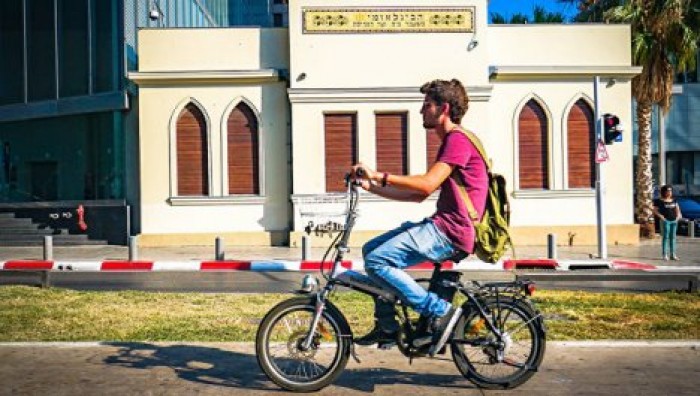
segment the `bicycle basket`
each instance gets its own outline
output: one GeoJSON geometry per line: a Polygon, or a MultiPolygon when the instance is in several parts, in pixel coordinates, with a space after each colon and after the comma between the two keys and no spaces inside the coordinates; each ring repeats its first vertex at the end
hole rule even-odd
{"type": "Polygon", "coordinates": [[[298,214],[298,218],[302,226],[308,226],[313,223],[312,228],[316,227],[331,228],[325,231],[338,231],[334,228],[342,227],[349,209],[349,198],[347,194],[324,194],[320,195],[296,196],[292,198],[295,210],[298,214]]]}

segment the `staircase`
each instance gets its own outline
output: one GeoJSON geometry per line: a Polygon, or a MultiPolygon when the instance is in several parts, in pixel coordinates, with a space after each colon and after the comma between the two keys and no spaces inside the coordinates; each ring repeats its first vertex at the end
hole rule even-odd
{"type": "Polygon", "coordinates": [[[0,246],[39,246],[43,244],[43,237],[49,235],[53,237],[53,246],[60,246],[91,245],[106,245],[108,241],[102,240],[90,240],[86,234],[69,234],[67,229],[55,229],[45,225],[40,225],[32,222],[31,218],[17,218],[14,212],[0,212],[0,246]]]}

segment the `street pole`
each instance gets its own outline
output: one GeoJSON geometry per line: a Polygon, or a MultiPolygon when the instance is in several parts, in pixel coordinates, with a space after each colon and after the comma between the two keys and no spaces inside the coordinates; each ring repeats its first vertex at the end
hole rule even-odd
{"type": "Polygon", "coordinates": [[[658,105],[657,107],[657,116],[659,128],[658,151],[658,185],[661,186],[666,184],[666,165],[665,130],[665,123],[663,113],[658,105]]]}
{"type": "MultiPolygon", "coordinates": [[[[598,257],[601,259],[607,259],[606,227],[604,213],[604,170],[603,163],[596,161],[596,179],[595,183],[596,195],[597,227],[598,251],[598,257]]],[[[598,143],[603,140],[603,122],[600,109],[600,76],[594,76],[594,91],[595,121],[596,151],[598,143]]]]}

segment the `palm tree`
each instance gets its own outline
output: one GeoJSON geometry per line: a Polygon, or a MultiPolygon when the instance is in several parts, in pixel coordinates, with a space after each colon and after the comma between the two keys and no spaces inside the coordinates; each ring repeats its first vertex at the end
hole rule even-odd
{"type": "Polygon", "coordinates": [[[579,12],[574,18],[574,22],[600,22],[604,21],[604,13],[611,8],[622,5],[625,0],[558,0],[558,2],[568,4],[576,5],[579,11],[579,12]]]}
{"type": "Polygon", "coordinates": [[[533,22],[538,24],[541,23],[563,23],[565,19],[561,13],[556,12],[552,12],[546,11],[544,7],[540,6],[535,6],[533,12],[533,22]]]}
{"type": "Polygon", "coordinates": [[[694,67],[700,34],[689,25],[689,13],[695,13],[691,7],[691,0],[626,0],[624,4],[611,8],[604,14],[606,21],[631,24],[633,64],[642,66],[642,72],[632,80],[632,93],[638,103],[636,108],[638,127],[638,152],[635,173],[635,218],[642,226],[642,236],[653,237],[652,195],[651,126],[652,106],[657,104],[665,115],[670,108],[674,74],[694,67]]]}
{"type": "Polygon", "coordinates": [[[496,12],[491,12],[490,15],[491,23],[494,24],[506,24],[508,23],[504,15],[501,14],[496,12]]]}
{"type": "Polygon", "coordinates": [[[511,16],[510,21],[511,24],[526,24],[530,23],[530,20],[528,16],[522,13],[516,13],[511,16]]]}
{"type": "Polygon", "coordinates": [[[535,6],[533,10],[533,15],[532,20],[528,15],[521,13],[515,13],[508,19],[503,15],[494,11],[490,14],[491,24],[526,24],[533,23],[537,24],[550,23],[562,23],[565,21],[565,17],[561,13],[555,12],[547,12],[544,7],[539,6],[535,6]]]}

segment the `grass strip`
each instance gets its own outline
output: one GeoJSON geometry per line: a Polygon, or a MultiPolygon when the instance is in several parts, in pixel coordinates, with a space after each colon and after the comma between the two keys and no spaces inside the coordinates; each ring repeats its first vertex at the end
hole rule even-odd
{"type": "MultiPolygon", "coordinates": [[[[292,296],[288,294],[235,294],[167,293],[131,291],[113,292],[79,291],[56,288],[44,289],[22,286],[0,286],[0,341],[253,341],[259,321],[273,305],[292,296]]],[[[545,316],[549,340],[626,339],[700,339],[700,295],[683,293],[656,293],[648,294],[579,292],[575,291],[537,291],[534,301],[545,316]]],[[[373,304],[369,297],[355,292],[335,293],[333,300],[346,316],[356,334],[364,334],[373,324],[373,304]]]]}

